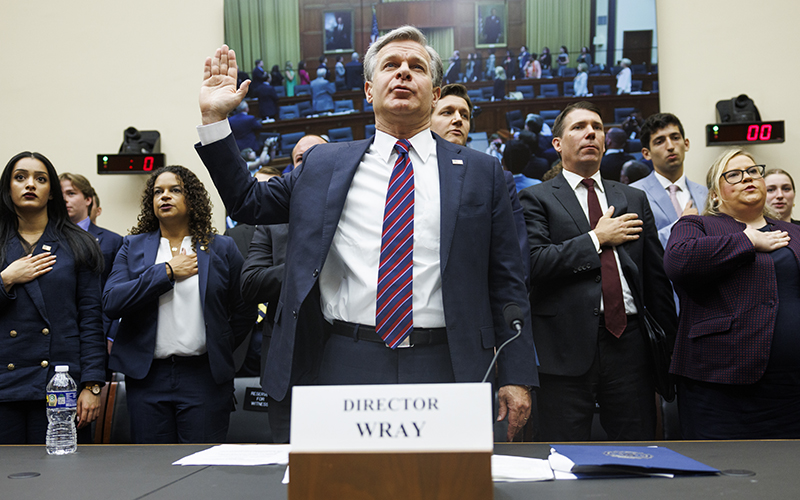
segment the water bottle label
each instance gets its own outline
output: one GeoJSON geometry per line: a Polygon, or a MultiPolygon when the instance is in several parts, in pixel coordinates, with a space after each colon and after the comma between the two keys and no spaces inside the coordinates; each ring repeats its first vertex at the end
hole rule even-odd
{"type": "Polygon", "coordinates": [[[77,408],[77,391],[52,391],[47,393],[47,407],[55,409],[62,408],[73,409],[77,408]]]}

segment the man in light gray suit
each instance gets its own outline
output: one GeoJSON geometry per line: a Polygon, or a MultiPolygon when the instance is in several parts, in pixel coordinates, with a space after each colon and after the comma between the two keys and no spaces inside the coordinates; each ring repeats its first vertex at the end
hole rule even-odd
{"type": "Polygon", "coordinates": [[[683,215],[696,215],[705,203],[708,192],[708,188],[687,179],[684,173],[684,156],[690,145],[680,121],[675,115],[668,113],[659,113],[649,116],[641,128],[642,153],[644,158],[652,161],[655,170],[648,176],[630,185],[645,191],[650,203],[662,246],[666,247],[673,224],[683,215]]]}

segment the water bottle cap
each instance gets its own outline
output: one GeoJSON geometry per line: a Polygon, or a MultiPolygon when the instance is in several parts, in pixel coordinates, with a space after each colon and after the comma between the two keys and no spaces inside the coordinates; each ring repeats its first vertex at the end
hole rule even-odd
{"type": "Polygon", "coordinates": [[[59,373],[62,372],[69,372],[69,366],[65,365],[59,365],[55,367],[55,372],[59,373]]]}

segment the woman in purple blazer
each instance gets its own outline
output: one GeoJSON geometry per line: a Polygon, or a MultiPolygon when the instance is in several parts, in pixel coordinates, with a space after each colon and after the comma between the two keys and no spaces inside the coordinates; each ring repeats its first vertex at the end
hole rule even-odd
{"type": "Polygon", "coordinates": [[[664,256],[665,270],[674,284],[680,299],[679,329],[670,372],[677,376],[679,412],[683,437],[690,439],[735,439],[800,438],[800,335],[796,335],[800,314],[800,227],[777,220],[766,206],[765,166],[756,164],[752,156],[741,150],[732,150],[723,154],[713,165],[708,174],[709,193],[703,216],[684,216],[674,225],[664,256]]]}

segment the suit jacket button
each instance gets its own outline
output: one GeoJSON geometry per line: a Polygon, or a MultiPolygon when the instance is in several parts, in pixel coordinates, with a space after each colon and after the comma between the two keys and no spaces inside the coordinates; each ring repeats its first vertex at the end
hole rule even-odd
{"type": "Polygon", "coordinates": [[[11,330],[10,332],[10,336],[13,338],[17,336],[17,331],[15,330],[11,330]]]}
{"type": "Polygon", "coordinates": [[[317,276],[318,278],[319,273],[319,269],[315,269],[312,274],[312,277],[316,278],[317,276]]]}
{"type": "Polygon", "coordinates": [[[599,275],[598,274],[595,278],[595,282],[599,283],[601,280],[601,276],[599,275]]]}
{"type": "Polygon", "coordinates": [[[577,274],[578,270],[579,269],[575,268],[573,269],[573,273],[577,274]]]}
{"type": "Polygon", "coordinates": [[[594,308],[593,313],[595,316],[599,316],[600,313],[599,308],[594,308]]]}
{"type": "Polygon", "coordinates": [[[47,368],[49,366],[49,362],[47,360],[43,360],[40,364],[42,368],[47,368]]]}
{"type": "Polygon", "coordinates": [[[13,363],[9,363],[7,366],[7,368],[9,371],[13,371],[15,369],[15,365],[13,363]]]}
{"type": "Polygon", "coordinates": [[[293,310],[292,313],[293,318],[297,319],[297,311],[295,310],[293,310]]]}
{"type": "Polygon", "coordinates": [[[48,335],[50,332],[48,328],[43,328],[42,330],[42,334],[44,335],[48,335]]]}

